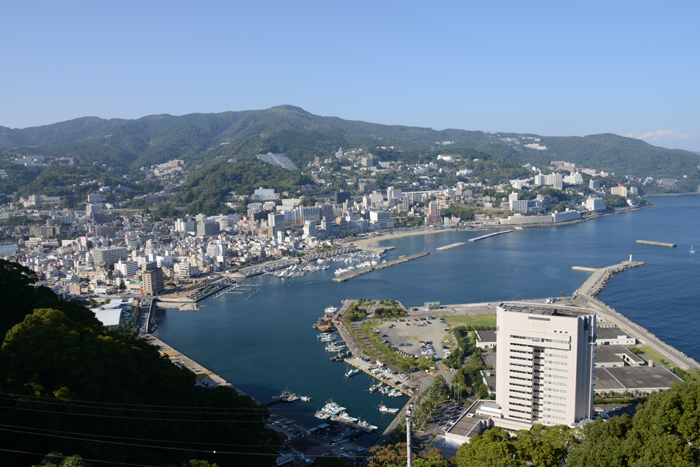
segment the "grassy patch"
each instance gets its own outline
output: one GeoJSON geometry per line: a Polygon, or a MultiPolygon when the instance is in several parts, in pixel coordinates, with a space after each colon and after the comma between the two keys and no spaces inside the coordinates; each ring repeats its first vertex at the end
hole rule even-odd
{"type": "Polygon", "coordinates": [[[658,353],[646,346],[639,347],[637,348],[644,353],[646,357],[650,358],[658,364],[662,365],[670,370],[675,374],[685,381],[695,381],[700,380],[700,372],[690,369],[686,371],[676,367],[666,360],[658,353]]]}
{"type": "Polygon", "coordinates": [[[658,364],[660,364],[666,367],[671,367],[672,365],[659,354],[653,350],[646,346],[643,346],[638,348],[647,356],[653,360],[658,364]]]}
{"type": "Polygon", "coordinates": [[[488,326],[496,326],[496,314],[485,313],[483,314],[467,315],[453,316],[445,317],[446,323],[452,326],[468,326],[466,325],[477,326],[481,325],[488,326]]]}

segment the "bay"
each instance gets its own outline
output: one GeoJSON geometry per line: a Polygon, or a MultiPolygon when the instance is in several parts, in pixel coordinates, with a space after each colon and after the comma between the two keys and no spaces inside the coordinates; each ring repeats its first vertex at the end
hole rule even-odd
{"type": "MultiPolygon", "coordinates": [[[[406,398],[395,400],[367,391],[373,380],[362,374],[345,379],[346,364],[331,362],[311,326],[327,305],[339,306],[344,298],[397,299],[407,306],[419,306],[428,301],[463,303],[570,295],[587,279],[588,273],[571,270],[573,266],[603,267],[632,258],[646,262],[645,266],[616,275],[598,298],[691,357],[700,360],[699,322],[697,316],[700,311],[700,255],[688,253],[692,243],[700,249],[700,196],[653,197],[656,207],[602,218],[573,226],[528,229],[498,236],[442,252],[436,251],[437,247],[468,240],[483,233],[447,231],[433,234],[385,240],[379,244],[397,248],[387,253],[386,260],[423,251],[430,252],[428,256],[340,283],[332,282],[333,270],[344,265],[338,263],[328,270],[290,279],[262,276],[243,281],[257,286],[242,295],[229,294],[217,299],[209,298],[200,303],[200,312],[167,311],[159,314],[160,327],[153,334],[261,401],[267,399],[286,389],[313,398],[311,402],[276,405],[276,409],[310,426],[318,423],[312,414],[330,398],[346,407],[352,416],[360,416],[383,429],[393,418],[379,414],[377,407],[381,402],[400,408],[406,398]],[[637,244],[639,239],[678,243],[677,249],[637,244]]],[[[363,436],[363,442],[371,443],[375,436],[363,436]]]]}

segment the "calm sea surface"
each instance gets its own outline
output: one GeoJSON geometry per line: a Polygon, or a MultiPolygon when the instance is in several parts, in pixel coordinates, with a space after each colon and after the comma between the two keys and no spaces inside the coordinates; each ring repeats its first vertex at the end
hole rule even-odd
{"type": "MultiPolygon", "coordinates": [[[[382,416],[376,409],[380,403],[395,407],[402,406],[406,398],[396,400],[367,392],[372,380],[362,373],[348,380],[343,376],[348,367],[342,363],[332,363],[311,326],[328,305],[340,306],[340,300],[347,298],[397,299],[407,306],[421,305],[426,301],[438,301],[447,304],[570,295],[587,279],[588,273],[572,271],[572,266],[604,267],[630,258],[643,261],[647,264],[615,276],[598,298],[696,360],[700,360],[700,286],[700,254],[689,254],[692,244],[700,251],[700,196],[654,197],[655,208],[612,216],[572,226],[531,229],[509,233],[439,253],[435,248],[478,236],[483,233],[448,232],[390,240],[381,243],[397,247],[383,259],[425,251],[431,255],[404,264],[364,275],[343,283],[332,282],[333,271],[343,263],[331,263],[331,269],[296,278],[256,277],[246,282],[258,285],[242,295],[229,294],[217,299],[209,298],[203,301],[199,312],[181,312],[169,310],[159,315],[160,326],[154,335],[262,401],[286,389],[313,398],[311,402],[276,405],[277,409],[311,426],[318,422],[312,414],[331,398],[347,408],[351,416],[360,416],[383,429],[391,420],[392,416],[382,416]],[[636,244],[638,239],[677,243],[677,249],[636,244]]],[[[363,436],[365,442],[372,442],[373,436],[363,436]]]]}

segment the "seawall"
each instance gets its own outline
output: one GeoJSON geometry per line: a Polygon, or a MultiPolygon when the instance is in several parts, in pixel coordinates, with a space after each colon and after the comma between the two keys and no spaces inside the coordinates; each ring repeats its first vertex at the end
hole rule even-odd
{"type": "Polygon", "coordinates": [[[574,299],[585,306],[595,309],[600,316],[627,331],[634,337],[667,358],[673,365],[684,370],[691,369],[700,371],[700,363],[658,338],[653,334],[596,298],[595,298],[605,287],[608,281],[616,274],[631,268],[642,266],[644,262],[626,261],[619,264],[596,270],[591,276],[573,295],[574,299]]]}

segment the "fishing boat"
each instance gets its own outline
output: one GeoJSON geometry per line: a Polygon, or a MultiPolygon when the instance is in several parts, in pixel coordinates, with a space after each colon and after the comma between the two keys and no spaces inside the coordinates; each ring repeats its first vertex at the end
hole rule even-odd
{"type": "Polygon", "coordinates": [[[389,413],[393,414],[398,412],[400,410],[397,408],[388,408],[384,405],[382,405],[379,407],[379,411],[383,413],[389,413]]]}
{"type": "Polygon", "coordinates": [[[338,308],[331,305],[331,306],[326,307],[324,311],[327,314],[333,314],[337,312],[338,310],[338,308]]]}
{"type": "Polygon", "coordinates": [[[322,420],[328,419],[331,415],[327,413],[320,410],[315,412],[315,417],[322,420]]]}
{"type": "Polygon", "coordinates": [[[352,417],[345,412],[340,413],[336,416],[337,421],[346,422],[350,422],[355,423],[358,419],[359,418],[352,417]]]}
{"type": "Polygon", "coordinates": [[[330,333],[324,333],[319,335],[318,334],[318,339],[322,341],[320,342],[331,342],[335,340],[335,335],[330,333]]]}
{"type": "Polygon", "coordinates": [[[346,409],[345,407],[340,406],[336,403],[332,401],[328,401],[324,407],[320,410],[331,415],[338,415],[346,409]]]}
{"type": "Polygon", "coordinates": [[[325,347],[326,352],[339,352],[346,348],[345,344],[341,344],[332,343],[325,347]]]}
{"type": "MultiPolygon", "coordinates": [[[[377,429],[378,429],[378,427],[370,424],[366,421],[364,420],[360,420],[357,422],[357,426],[367,433],[369,433],[377,429]]],[[[359,447],[358,450],[359,452],[359,447]]]]}
{"type": "Polygon", "coordinates": [[[372,393],[380,389],[383,385],[384,384],[380,382],[378,383],[373,385],[369,388],[369,392],[372,393]]]}

